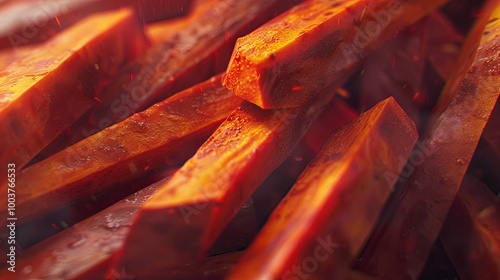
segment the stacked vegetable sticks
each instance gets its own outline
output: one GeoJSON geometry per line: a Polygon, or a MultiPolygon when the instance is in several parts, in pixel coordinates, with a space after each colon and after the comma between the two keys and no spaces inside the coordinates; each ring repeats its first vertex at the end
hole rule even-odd
{"type": "Polygon", "coordinates": [[[411,1],[391,0],[374,1],[364,0],[344,0],[334,1],[314,0],[305,2],[279,16],[248,35],[238,40],[223,84],[237,95],[263,108],[278,108],[299,106],[316,94],[323,88],[332,83],[342,85],[356,65],[374,48],[392,36],[394,32],[412,24],[431,11],[447,1],[445,0],[432,1],[428,0],[411,1]]]}
{"type": "Polygon", "coordinates": [[[457,271],[461,279],[465,280],[480,279],[500,279],[500,199],[491,192],[488,187],[473,177],[465,177],[459,192],[451,208],[440,235],[442,241],[449,257],[457,271]]]}
{"type": "MultiPolygon", "coordinates": [[[[21,253],[18,262],[18,279],[102,279],[111,259],[111,255],[123,245],[125,237],[130,228],[134,214],[159,188],[169,180],[174,170],[170,170],[170,174],[164,179],[118,202],[110,207],[62,232],[21,253]]],[[[221,236],[237,245],[241,237],[248,238],[240,233],[244,230],[251,230],[252,225],[256,227],[256,221],[250,222],[250,218],[255,218],[255,213],[252,209],[254,204],[246,203],[243,212],[239,212],[231,222],[221,236]],[[241,228],[241,223],[246,223],[246,228],[241,228]]],[[[221,253],[221,250],[228,250],[227,244],[223,244],[227,246],[221,247],[215,244],[210,251],[221,253]]],[[[7,277],[8,271],[0,271],[0,278],[7,277]]],[[[161,273],[169,273],[164,268],[161,273]]],[[[122,270],[116,271],[121,274],[122,270]]]]}
{"type": "Polygon", "coordinates": [[[102,14],[89,17],[45,44],[23,51],[24,57],[20,60],[10,63],[0,76],[0,119],[2,120],[0,146],[1,151],[0,164],[4,166],[8,163],[13,163],[20,168],[85,112],[91,106],[95,88],[99,86],[99,81],[107,79],[116,73],[118,68],[144,50],[147,45],[133,13],[129,10],[123,10],[118,12],[102,14]]]}
{"type": "Polygon", "coordinates": [[[18,48],[31,44],[40,43],[45,41],[56,35],[61,31],[69,27],[90,14],[98,12],[107,12],[121,8],[128,7],[133,7],[142,21],[148,22],[181,16],[188,12],[192,4],[193,0],[150,0],[146,3],[142,0],[50,0],[46,1],[4,1],[0,11],[0,18],[2,18],[2,23],[0,27],[0,48],[18,48]]]}
{"type": "Polygon", "coordinates": [[[455,27],[445,15],[439,12],[435,12],[428,16],[426,23],[426,31],[428,34],[424,35],[431,44],[428,47],[428,59],[433,68],[434,68],[442,79],[446,80],[450,77],[457,62],[457,59],[460,53],[460,47],[464,40],[463,36],[455,27]]]}
{"type": "MultiPolygon", "coordinates": [[[[182,83],[196,83],[208,78],[225,69],[235,40],[271,18],[277,13],[292,5],[292,0],[288,5],[276,0],[270,1],[265,0],[254,1],[215,0],[217,1],[208,1],[200,6],[200,12],[194,12],[192,16],[187,17],[182,27],[180,26],[176,33],[164,40],[146,53],[133,67],[139,71],[123,72],[127,84],[123,87],[121,79],[115,81],[107,91],[107,95],[98,109],[104,109],[103,116],[109,117],[114,121],[122,119],[131,112],[143,109],[185,87],[182,83]],[[131,104],[123,102],[124,97],[120,96],[122,102],[113,104],[106,102],[111,97],[116,97],[119,92],[133,98],[131,104]],[[126,111],[122,106],[129,105],[126,111]],[[133,78],[129,79],[132,72],[133,78]]],[[[163,28],[169,28],[169,22],[163,28]]],[[[97,118],[101,117],[97,112],[97,118]]]]}
{"type": "Polygon", "coordinates": [[[129,234],[123,250],[117,257],[116,267],[126,267],[132,272],[150,269],[160,264],[174,266],[194,261],[205,253],[234,214],[271,172],[284,161],[312,123],[334,97],[333,89],[328,89],[302,107],[279,110],[263,110],[251,103],[245,103],[231,114],[227,119],[197,152],[154,197],[149,200],[139,213],[129,234]],[[150,258],[142,258],[147,254],[150,258]]]}
{"type": "Polygon", "coordinates": [[[259,221],[263,224],[268,218],[272,212],[289,191],[299,176],[320,150],[323,145],[332,133],[354,119],[358,116],[354,109],[338,98],[340,100],[332,102],[332,105],[321,113],[302,139],[283,164],[269,175],[261,186],[256,191],[252,196],[257,206],[256,210],[259,221]]]}
{"type": "Polygon", "coordinates": [[[462,41],[462,36],[454,29],[452,24],[440,12],[436,11],[421,20],[415,24],[403,30],[367,57],[363,63],[363,75],[359,76],[360,88],[359,107],[368,108],[392,95],[415,123],[419,131],[424,127],[430,110],[434,107],[445,80],[450,74],[456,62],[460,51],[458,42],[462,41]],[[437,69],[441,77],[437,73],[432,76],[429,66],[437,69]]]}
{"type": "MultiPolygon", "coordinates": [[[[167,166],[168,162],[176,160],[182,162],[191,156],[198,147],[242,101],[220,85],[221,75],[182,92],[97,134],[89,137],[51,157],[26,169],[18,175],[17,186],[17,201],[16,214],[21,224],[36,217],[58,209],[75,200],[94,195],[104,191],[108,188],[144,175],[150,170],[167,166]]],[[[4,218],[6,208],[1,213],[4,218]]]]}
{"type": "MultiPolygon", "coordinates": [[[[105,267],[112,252],[119,248],[131,223],[132,217],[139,207],[153,194],[157,191],[159,185],[170,178],[171,174],[164,179],[128,197],[97,214],[83,221],[21,253],[18,262],[18,279],[74,279],[86,274],[96,276],[100,268],[105,267]]],[[[9,274],[0,275],[1,278],[9,274]]],[[[86,279],[97,279],[94,277],[86,279]]]]}
{"type": "MultiPolygon", "coordinates": [[[[463,52],[474,54],[472,66],[464,71],[465,75],[456,92],[451,96],[451,102],[438,107],[447,109],[440,115],[435,117],[435,121],[409,161],[402,181],[407,179],[403,186],[394,194],[385,210],[378,226],[361,257],[359,268],[369,274],[388,279],[417,279],[424,266],[433,244],[436,239],[453,200],[458,190],[485,126],[498,98],[500,81],[498,68],[500,23],[500,8],[496,8],[497,1],[492,1],[488,7],[497,9],[484,13],[478,24],[488,23],[484,31],[479,28],[473,34],[483,34],[477,52],[472,52],[466,47],[463,52]],[[408,173],[414,171],[410,178],[408,173]]],[[[447,102],[448,98],[443,98],[440,102],[447,102]]],[[[468,45],[478,45],[472,43],[468,41],[468,45]]],[[[449,83],[458,83],[452,79],[449,83]]]]}
{"type": "Polygon", "coordinates": [[[166,98],[177,92],[209,78],[226,69],[236,38],[242,36],[270,19],[276,14],[293,5],[297,0],[290,1],[268,0],[213,0],[209,1],[200,1],[201,4],[192,14],[174,25],[175,32],[171,31],[172,26],[169,22],[158,25],[155,29],[162,28],[166,34],[162,39],[155,37],[156,45],[149,49],[141,58],[125,67],[107,86],[97,93],[98,100],[90,112],[71,127],[70,134],[63,134],[46,149],[42,158],[59,151],[62,147],[66,147],[113,124],[166,98]]]}
{"type": "Polygon", "coordinates": [[[401,171],[400,159],[407,159],[418,137],[414,124],[392,97],[381,102],[355,120],[332,135],[327,141],[320,152],[303,173],[285,199],[281,202],[231,275],[230,279],[275,279],[299,277],[303,279],[327,274],[331,279],[345,279],[351,261],[355,258],[363,243],[369,235],[394,185],[394,181],[388,179],[401,171]]]}

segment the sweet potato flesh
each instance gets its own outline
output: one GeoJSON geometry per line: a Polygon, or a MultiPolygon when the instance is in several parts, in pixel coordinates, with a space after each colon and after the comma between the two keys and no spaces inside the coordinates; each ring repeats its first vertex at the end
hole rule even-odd
{"type": "MultiPolygon", "coordinates": [[[[21,50],[16,62],[10,61],[0,75],[0,118],[2,122],[0,144],[0,162],[3,167],[8,163],[15,163],[18,168],[22,167],[34,156],[87,110],[91,106],[95,90],[103,80],[110,78],[123,64],[137,56],[138,52],[145,50],[147,45],[133,13],[129,10],[123,10],[118,12],[102,14],[89,17],[45,44],[21,50]],[[98,70],[95,65],[100,65],[98,70]]],[[[17,54],[13,51],[2,54],[8,56],[17,54]]]]}
{"type": "Polygon", "coordinates": [[[263,110],[250,103],[245,103],[231,114],[227,119],[197,152],[174,176],[141,210],[127,239],[127,243],[118,259],[116,267],[125,266],[133,271],[153,266],[155,261],[174,266],[193,261],[204,254],[234,214],[271,172],[283,162],[290,153],[311,124],[332,99],[333,95],[326,91],[303,107],[279,110],[263,110]],[[151,254],[152,261],[138,257],[146,253],[151,254]]]}
{"type": "MultiPolygon", "coordinates": [[[[19,271],[29,271],[21,273],[19,279],[102,279],[105,275],[105,266],[109,265],[113,253],[123,246],[127,232],[132,224],[133,216],[148,199],[166,182],[170,179],[175,169],[171,169],[167,177],[143,189],[49,239],[21,253],[18,262],[19,271]],[[31,266],[32,270],[24,269],[31,266]]],[[[251,199],[235,217],[223,233],[226,242],[214,244],[210,251],[221,253],[226,250],[231,251],[241,248],[237,247],[230,247],[240,244],[246,237],[240,234],[245,228],[248,232],[252,232],[251,227],[256,226],[255,215],[251,199]]],[[[164,275],[176,272],[162,267],[157,267],[155,272],[164,275]]],[[[145,277],[153,271],[142,271],[140,275],[133,275],[137,277],[145,277]]],[[[0,278],[8,276],[4,271],[0,271],[0,278]]]]}
{"type": "Polygon", "coordinates": [[[19,175],[17,199],[17,215],[21,222],[26,222],[36,217],[57,209],[74,200],[92,196],[120,183],[124,183],[147,173],[155,168],[165,166],[170,162],[186,160],[196,149],[241,102],[241,99],[222,87],[219,75],[190,89],[184,91],[95,135],[89,137],[51,157],[26,169],[19,175]]]}
{"type": "Polygon", "coordinates": [[[304,272],[304,260],[309,256],[320,256],[319,269],[313,275],[329,275],[336,279],[344,279],[350,262],[355,257],[374,226],[394,183],[386,178],[387,173],[398,174],[402,168],[398,158],[407,158],[418,136],[414,124],[394,100],[390,98],[380,103],[340,130],[334,133],[327,141],[317,156],[310,164],[289,193],[273,213],[267,223],[232,274],[230,279],[274,279],[298,277],[304,272]],[[315,248],[327,244],[320,255],[315,248]],[[297,272],[294,268],[296,264],[301,268],[297,272]]]}
{"type": "Polygon", "coordinates": [[[121,8],[130,7],[134,9],[140,18],[141,21],[150,22],[184,15],[188,13],[192,5],[193,0],[88,0],[81,1],[79,0],[68,0],[28,1],[22,0],[20,1],[3,1],[0,11],[0,16],[2,19],[2,24],[0,28],[0,49],[18,48],[33,44],[45,42],[65,29],[68,28],[90,14],[100,12],[107,12],[121,8]]]}
{"type": "Polygon", "coordinates": [[[289,7],[298,0],[289,1],[267,0],[249,0],[239,1],[235,8],[234,0],[214,0],[206,2],[201,0],[199,7],[194,10],[192,15],[184,18],[173,24],[169,22],[159,24],[154,28],[159,31],[155,32],[154,45],[138,59],[122,68],[120,72],[112,79],[108,85],[97,92],[99,102],[95,102],[93,108],[70,128],[70,134],[62,134],[43,152],[42,159],[78,141],[151,106],[186,88],[190,87],[209,78],[226,69],[236,38],[246,34],[278,13],[289,7]]]}
{"type": "Polygon", "coordinates": [[[354,68],[370,50],[392,36],[393,32],[411,24],[446,1],[430,1],[426,0],[414,1],[385,0],[381,1],[354,0],[334,1],[314,0],[305,2],[293,8],[246,36],[238,39],[224,82],[225,86],[242,98],[263,108],[278,108],[299,106],[330,84],[335,82],[339,86],[344,82],[354,68]]]}

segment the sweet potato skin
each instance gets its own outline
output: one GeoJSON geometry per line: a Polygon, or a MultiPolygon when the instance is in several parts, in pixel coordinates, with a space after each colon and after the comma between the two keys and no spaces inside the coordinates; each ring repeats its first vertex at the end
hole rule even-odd
{"type": "MultiPolygon", "coordinates": [[[[116,73],[118,68],[146,49],[148,45],[132,11],[123,10],[118,12],[97,15],[90,17],[43,45],[23,49],[15,62],[11,61],[0,77],[0,119],[2,119],[0,145],[0,164],[5,167],[7,163],[15,163],[18,169],[22,167],[91,106],[95,92],[102,82],[116,73]],[[100,65],[97,70],[96,65],[100,65]]],[[[14,53],[9,52],[2,55],[8,56],[14,53]]]]}
{"type": "Polygon", "coordinates": [[[447,1],[365,1],[361,0],[327,1],[307,1],[289,10],[253,32],[237,41],[223,84],[240,97],[265,109],[291,107],[299,106],[333,82],[339,86],[348,78],[350,73],[371,50],[392,36],[394,32],[415,22],[426,14],[447,1]]]}
{"type": "Polygon", "coordinates": [[[379,214],[394,185],[394,181],[387,179],[387,174],[398,174],[402,168],[400,159],[406,159],[418,137],[414,124],[392,97],[383,101],[332,135],[315,158],[301,175],[292,189],[276,209],[240,262],[233,271],[229,279],[276,279],[308,276],[313,278],[328,275],[334,279],[345,279],[351,262],[376,223],[379,214]],[[305,264],[314,256],[316,260],[315,265],[318,269],[312,270],[305,264]]]}

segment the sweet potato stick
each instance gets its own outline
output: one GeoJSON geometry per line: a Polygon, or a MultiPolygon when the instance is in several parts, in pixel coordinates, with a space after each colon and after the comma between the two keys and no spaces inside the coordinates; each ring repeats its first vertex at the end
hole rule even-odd
{"type": "Polygon", "coordinates": [[[347,123],[355,119],[358,115],[351,107],[339,99],[339,101],[334,103],[321,113],[311,127],[306,133],[288,158],[282,163],[280,167],[273,171],[252,195],[254,203],[255,201],[257,216],[262,225],[269,217],[272,212],[289,191],[296,181],[299,176],[311,161],[318,153],[325,142],[334,131],[342,127],[347,123]]]}
{"type": "Polygon", "coordinates": [[[448,215],[440,235],[441,240],[448,255],[459,275],[460,279],[466,280],[483,279],[500,279],[500,199],[491,192],[488,187],[472,177],[465,177],[459,192],[456,197],[448,215]]]}
{"type": "Polygon", "coordinates": [[[22,59],[11,63],[0,75],[0,119],[3,123],[0,127],[0,151],[0,165],[5,166],[9,163],[14,163],[19,169],[62,132],[91,106],[95,88],[99,86],[98,82],[113,76],[123,64],[136,56],[140,52],[144,51],[147,45],[141,30],[138,26],[134,14],[129,10],[123,10],[118,12],[102,14],[89,17],[45,44],[24,50],[22,59]]]}
{"type": "MultiPolygon", "coordinates": [[[[440,101],[450,104],[440,108],[447,108],[435,121],[418,147],[413,153],[405,170],[397,180],[405,182],[391,198],[377,227],[360,258],[359,268],[369,274],[378,276],[385,279],[417,279],[423,268],[465,174],[481,135],[499,95],[500,78],[498,69],[500,37],[495,37],[500,34],[500,9],[493,10],[499,1],[491,1],[487,7],[493,8],[483,14],[486,19],[480,18],[478,24],[486,24],[490,15],[490,20],[484,31],[476,29],[482,36],[479,48],[473,56],[473,62],[457,90],[449,103],[447,97],[440,101]]],[[[464,52],[470,53],[470,49],[465,48],[464,52]]],[[[449,83],[457,83],[452,79],[449,83]]]]}
{"type": "Polygon", "coordinates": [[[225,86],[244,99],[265,108],[297,107],[316,94],[330,83],[335,83],[340,86],[355,66],[375,47],[392,36],[394,32],[415,22],[429,12],[447,1],[445,0],[432,1],[426,0],[413,1],[389,0],[376,1],[362,0],[352,0],[334,1],[314,0],[305,2],[284,13],[248,35],[238,39],[224,82],[225,86]]]}
{"type": "Polygon", "coordinates": [[[156,45],[147,51],[141,58],[125,67],[121,71],[108,87],[104,88],[98,96],[100,102],[96,102],[94,108],[87,115],[72,126],[70,135],[63,134],[46,149],[42,158],[50,155],[59,150],[101,130],[110,125],[122,120],[136,112],[143,110],[177,92],[209,78],[226,69],[236,38],[246,34],[299,0],[286,1],[272,0],[216,0],[203,2],[202,6],[194,11],[192,16],[187,17],[175,25],[177,32],[171,32],[169,23],[162,24],[167,35],[159,42],[160,38],[155,39],[156,45]]]}
{"type": "Polygon", "coordinates": [[[464,36],[457,31],[453,24],[445,15],[440,12],[434,12],[427,17],[426,24],[427,39],[430,43],[428,51],[427,58],[430,64],[436,71],[442,79],[446,80],[450,77],[457,62],[458,57],[460,53],[460,48],[464,40],[464,36]]]}
{"type": "MultiPolygon", "coordinates": [[[[17,266],[18,270],[17,274],[19,279],[103,279],[112,254],[123,245],[125,237],[131,226],[133,216],[137,211],[159,188],[163,184],[169,180],[171,176],[167,176],[166,178],[132,195],[91,217],[25,251],[18,253],[17,266]]],[[[243,236],[239,235],[229,235],[237,231],[242,231],[241,223],[247,222],[247,230],[256,226],[256,221],[250,221],[247,213],[239,212],[226,229],[224,233],[226,239],[234,241],[243,236]]],[[[255,214],[251,200],[245,204],[245,210],[252,214],[255,220],[255,214]]],[[[219,252],[230,249],[225,243],[223,247],[217,246],[212,247],[210,251],[219,252]]],[[[7,279],[9,271],[0,271],[0,279],[7,279]]],[[[175,171],[171,170],[170,175],[175,171]]]]}
{"type": "Polygon", "coordinates": [[[386,179],[386,174],[399,174],[402,168],[400,161],[407,159],[418,137],[415,125],[392,97],[381,102],[352,122],[335,133],[328,139],[320,152],[301,175],[292,189],[272,214],[268,221],[228,279],[289,279],[297,276],[303,279],[316,275],[328,275],[333,279],[345,279],[350,263],[357,255],[363,243],[370,233],[394,185],[394,181],[386,179]]]}
{"type": "Polygon", "coordinates": [[[193,0],[150,0],[146,3],[142,0],[48,0],[46,1],[11,1],[3,5],[0,9],[0,18],[2,18],[2,24],[0,28],[0,48],[17,48],[32,44],[44,42],[65,29],[69,27],[90,14],[98,12],[107,12],[121,8],[128,7],[132,7],[140,17],[141,21],[149,22],[186,15],[190,8],[193,0]]]}
{"type": "Polygon", "coordinates": [[[459,44],[463,38],[446,19],[444,15],[437,11],[430,14],[415,24],[403,30],[367,57],[363,63],[363,73],[360,77],[360,108],[369,108],[392,95],[415,123],[419,131],[425,126],[429,112],[434,107],[443,86],[436,86],[439,73],[442,75],[443,83],[449,76],[456,62],[460,51],[459,44]],[[429,70],[431,64],[438,72],[432,77],[429,70]]]}
{"type": "MultiPolygon", "coordinates": [[[[242,254],[241,250],[216,256],[212,256],[195,263],[189,264],[174,268],[163,268],[148,270],[144,270],[137,274],[137,279],[157,279],[180,280],[216,280],[225,279],[225,277],[233,266],[238,262],[242,254]]],[[[119,275],[119,273],[115,273],[115,275],[119,275]]]]}
{"type": "Polygon", "coordinates": [[[302,107],[282,110],[263,110],[253,104],[246,102],[231,114],[227,119],[198,151],[150,201],[141,209],[127,238],[126,246],[121,254],[117,254],[116,268],[126,267],[132,272],[154,267],[156,261],[166,265],[175,266],[194,261],[204,254],[234,214],[271,172],[283,162],[315,119],[329,103],[334,94],[327,90],[302,107]],[[148,254],[149,258],[141,258],[143,254],[148,254]]]}
{"type": "MultiPolygon", "coordinates": [[[[130,80],[130,72],[124,71],[124,78],[129,81],[124,87],[121,80],[115,82],[107,92],[106,100],[118,93],[123,93],[132,98],[131,104],[123,102],[123,96],[119,96],[122,102],[118,104],[111,104],[104,102],[98,107],[105,110],[104,115],[114,120],[121,120],[125,114],[123,110],[119,105],[129,105],[128,112],[142,110],[176,92],[184,86],[182,82],[192,84],[208,78],[226,69],[235,40],[270,19],[277,13],[289,7],[298,0],[284,2],[276,0],[247,0],[235,2],[231,0],[219,0],[215,1],[209,1],[200,7],[200,12],[196,12],[185,20],[184,26],[146,53],[139,61],[139,71],[132,73],[134,77],[130,80]]],[[[168,22],[163,28],[169,29],[168,22]]],[[[96,117],[100,117],[99,112],[96,117]]]]}
{"type": "MultiPolygon", "coordinates": [[[[147,173],[147,170],[164,166],[171,160],[178,158],[187,159],[196,149],[217,127],[240,103],[241,99],[222,87],[220,75],[182,92],[97,134],[85,139],[53,156],[24,170],[17,179],[17,195],[16,214],[20,224],[61,207],[73,200],[94,195],[120,183],[124,183],[147,173]]],[[[1,210],[2,217],[6,215],[6,208],[1,210]]]]}

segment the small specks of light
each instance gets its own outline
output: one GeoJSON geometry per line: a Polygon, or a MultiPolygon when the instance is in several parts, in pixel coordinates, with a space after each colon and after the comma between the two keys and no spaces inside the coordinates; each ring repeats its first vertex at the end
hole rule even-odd
{"type": "Polygon", "coordinates": [[[102,103],[102,102],[99,98],[95,97],[93,98],[95,102],[102,103]]]}
{"type": "Polygon", "coordinates": [[[130,73],[130,80],[133,80],[134,78],[134,77],[133,73],[130,73]]]}
{"type": "Polygon", "coordinates": [[[94,68],[98,71],[100,70],[99,64],[95,63],[97,64],[94,64],[94,68]]]}
{"type": "Polygon", "coordinates": [[[60,223],[61,225],[64,229],[69,228],[69,226],[65,221],[61,221],[60,223]]]}
{"type": "Polygon", "coordinates": [[[144,169],[144,171],[146,171],[150,169],[149,165],[148,167],[147,165],[144,169]]]}
{"type": "Polygon", "coordinates": [[[53,17],[55,18],[57,25],[58,23],[59,28],[61,28],[61,25],[59,20],[57,16],[53,17]]]}
{"type": "Polygon", "coordinates": [[[365,9],[364,7],[362,13],[360,17],[360,21],[362,21],[365,15],[366,10],[366,6],[365,9]]]}
{"type": "Polygon", "coordinates": [[[295,156],[295,161],[299,162],[303,161],[303,157],[297,156],[296,158],[295,156]]]}
{"type": "Polygon", "coordinates": [[[421,106],[425,105],[427,102],[427,98],[428,98],[427,94],[423,93],[422,93],[419,91],[418,91],[414,94],[413,99],[413,100],[419,104],[421,106]]]}
{"type": "Polygon", "coordinates": [[[293,86],[292,89],[292,91],[300,91],[302,88],[302,86],[293,86]]]}
{"type": "Polygon", "coordinates": [[[350,97],[350,94],[346,89],[342,88],[338,88],[337,90],[336,88],[336,93],[341,97],[345,99],[346,99],[350,97]]]}

